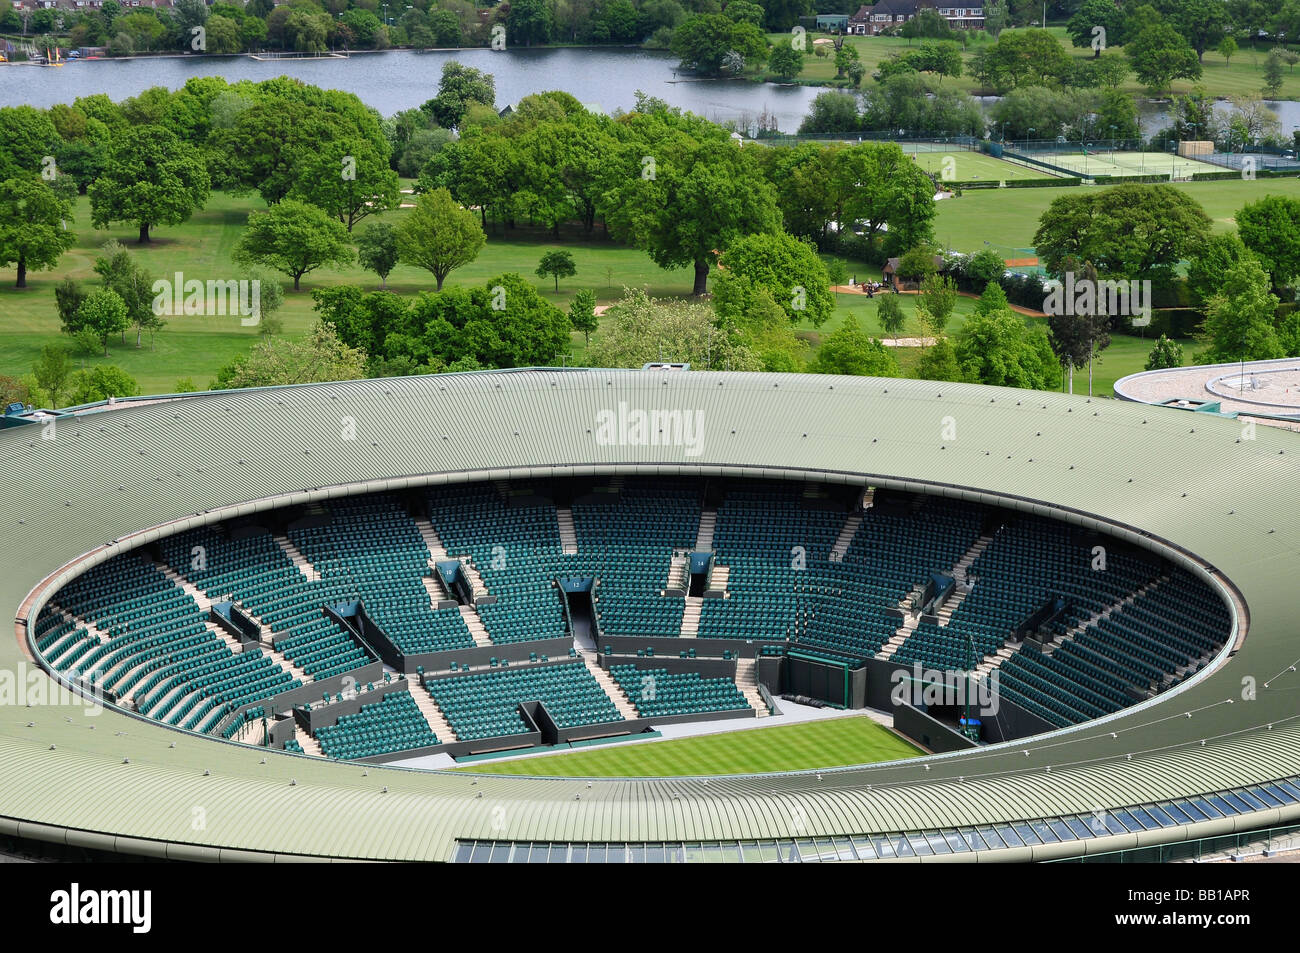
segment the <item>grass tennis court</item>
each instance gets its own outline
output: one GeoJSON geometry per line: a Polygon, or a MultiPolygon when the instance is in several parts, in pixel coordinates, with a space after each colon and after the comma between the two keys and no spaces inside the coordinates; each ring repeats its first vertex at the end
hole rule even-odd
{"type": "Polygon", "coordinates": [[[1196,172],[1224,172],[1223,168],[1216,165],[1163,152],[1129,152],[1098,149],[1091,150],[1086,155],[1079,151],[1057,154],[1033,152],[1028,154],[1050,164],[1076,171],[1083,176],[1135,176],[1156,174],[1168,176],[1172,172],[1175,178],[1189,177],[1196,172]]]}
{"type": "Polygon", "coordinates": [[[949,181],[999,181],[1050,178],[1053,173],[1002,160],[977,152],[954,149],[946,152],[927,151],[915,153],[914,158],[918,166],[928,173],[936,174],[949,181]]]}
{"type": "Polygon", "coordinates": [[[575,777],[668,776],[753,773],[811,769],[886,761],[917,756],[923,752],[864,715],[736,731],[718,734],[583,751],[469,766],[460,770],[483,774],[575,777]]]}

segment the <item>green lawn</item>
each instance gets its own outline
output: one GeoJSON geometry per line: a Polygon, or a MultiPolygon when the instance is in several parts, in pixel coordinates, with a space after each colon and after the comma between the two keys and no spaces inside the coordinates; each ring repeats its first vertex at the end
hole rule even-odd
{"type": "Polygon", "coordinates": [[[880,762],[917,756],[923,752],[864,715],[790,725],[759,728],[673,740],[651,742],[469,766],[458,770],[476,773],[504,775],[538,775],[568,777],[631,777],[735,774],[801,770],[880,762]]]}
{"type": "MultiPolygon", "coordinates": [[[[1214,96],[1228,97],[1262,92],[1264,66],[1270,46],[1261,45],[1256,49],[1246,45],[1227,62],[1217,52],[1207,51],[1202,60],[1203,74],[1200,82],[1214,96]]],[[[916,48],[924,40],[893,37],[850,36],[845,41],[857,50],[867,73],[862,85],[867,87],[880,62],[894,53],[916,48]]],[[[820,85],[836,82],[833,53],[823,58],[813,54],[814,40],[829,38],[823,34],[809,34],[803,70],[797,79],[801,84],[820,85]]],[[[1284,77],[1279,99],[1300,99],[1300,73],[1288,67],[1284,77]]],[[[1073,58],[1084,59],[1092,57],[1092,49],[1074,47],[1064,27],[1048,27],[1073,58]]],[[[977,83],[967,74],[957,77],[944,77],[942,82],[943,87],[975,92],[977,83]]],[[[1148,91],[1130,75],[1128,81],[1121,89],[1133,95],[1150,95],[1148,91]]],[[[1169,91],[1176,94],[1189,92],[1197,82],[1176,79],[1169,91]]],[[[966,62],[981,45],[979,41],[969,41],[963,58],[966,62]]],[[[788,34],[770,34],[769,39],[773,42],[789,39],[788,34]]],[[[1123,47],[1113,46],[1110,51],[1122,53],[1123,47]]]]}
{"type": "MultiPolygon", "coordinates": [[[[90,284],[99,281],[91,268],[101,245],[112,237],[124,243],[156,278],[171,279],[175,272],[200,280],[237,278],[240,273],[229,258],[249,211],[266,207],[256,196],[237,197],[214,191],[206,207],[181,226],[155,228],[151,245],[135,245],[136,231],[123,225],[100,231],[90,227],[88,199],[80,198],[72,225],[78,240],[53,271],[29,272],[27,289],[14,289],[14,269],[0,269],[0,308],[6,319],[0,330],[0,375],[19,376],[28,372],[44,344],[69,340],[60,333],[53,289],[66,275],[90,284]]],[[[694,277],[688,268],[669,272],[656,266],[644,252],[603,241],[598,230],[593,241],[567,234],[560,243],[532,232],[506,236],[499,229],[491,233],[477,260],[451,274],[448,287],[480,285],[494,275],[515,270],[533,281],[544,296],[565,310],[576,290],[591,287],[601,304],[620,298],[624,287],[645,287],[654,296],[689,295],[694,277]],[[561,280],[557,295],[553,281],[532,274],[543,253],[561,247],[573,253],[579,273],[573,278],[561,280]]],[[[81,364],[114,363],[136,377],[144,393],[170,392],[179,378],[189,377],[201,389],[211,381],[219,368],[257,342],[257,328],[242,327],[237,316],[174,316],[156,337],[151,351],[148,336],[137,350],[133,334],[110,342],[110,356],[77,356],[81,364]]],[[[311,289],[328,285],[355,284],[378,289],[378,278],[357,266],[311,272],[302,279],[302,290],[294,294],[291,281],[285,277],[286,303],[280,313],[287,337],[305,332],[314,321],[311,289]]],[[[388,287],[402,295],[433,290],[435,283],[428,273],[403,264],[389,276],[388,287]]],[[[399,210],[385,216],[396,222],[407,212],[399,210]]]]}
{"type": "MultiPolygon", "coordinates": [[[[935,234],[941,244],[958,251],[973,252],[983,247],[985,242],[1009,258],[1015,250],[1031,247],[1041,214],[1056,197],[1075,193],[1086,186],[1056,188],[992,189],[966,190],[961,196],[938,202],[935,234]]],[[[1261,178],[1252,181],[1234,180],[1174,183],[1174,187],[1184,190],[1197,201],[1220,229],[1229,228],[1237,211],[1246,204],[1271,194],[1300,198],[1300,178],[1261,178]]]]}

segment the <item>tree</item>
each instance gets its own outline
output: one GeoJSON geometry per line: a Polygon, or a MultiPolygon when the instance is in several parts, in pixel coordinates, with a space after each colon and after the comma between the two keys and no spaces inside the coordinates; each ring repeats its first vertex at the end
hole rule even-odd
{"type": "Polygon", "coordinates": [[[589,289],[581,289],[575,295],[570,304],[569,313],[570,323],[574,329],[584,334],[584,344],[590,345],[589,335],[598,328],[598,319],[595,313],[595,293],[589,289]]]}
{"type": "Polygon", "coordinates": [[[165,324],[154,304],[154,277],[142,268],[132,257],[125,247],[114,240],[104,244],[101,256],[95,261],[94,270],[101,278],[105,288],[114,291],[125,305],[128,326],[134,325],[137,330],[136,348],[141,347],[142,330],[151,330],[151,335],[165,324]]]}
{"type": "Polygon", "coordinates": [[[495,85],[493,76],[462,64],[455,60],[450,60],[443,65],[438,94],[420,107],[434,118],[441,127],[448,129],[458,129],[471,104],[477,103],[490,107],[495,107],[495,85]]]}
{"type": "Polygon", "coordinates": [[[356,224],[368,215],[398,207],[399,201],[398,174],[390,168],[387,154],[382,154],[366,139],[357,137],[329,142],[313,155],[302,161],[296,183],[289,192],[289,196],[314,204],[339,220],[351,232],[356,224]]]}
{"type": "Polygon", "coordinates": [[[722,317],[737,318],[755,306],[755,295],[765,291],[781,309],[791,325],[806,321],[819,328],[831,315],[835,307],[825,266],[811,245],[784,232],[748,234],[733,241],[721,255],[714,291],[716,308],[722,317]]]}
{"type": "Polygon", "coordinates": [[[1219,363],[1276,359],[1284,356],[1282,345],[1273,326],[1279,300],[1269,292],[1269,278],[1257,260],[1248,257],[1232,267],[1223,277],[1220,290],[1210,298],[1203,327],[1207,345],[1203,358],[1206,363],[1219,363]]]}
{"type": "Polygon", "coordinates": [[[1231,36],[1225,36],[1219,43],[1217,47],[1217,51],[1225,60],[1225,64],[1230,64],[1230,59],[1238,51],[1238,45],[1235,39],[1231,36]]]}
{"type": "Polygon", "coordinates": [[[223,389],[360,379],[366,376],[366,356],[364,352],[348,346],[341,341],[332,326],[320,322],[302,339],[266,339],[256,344],[248,354],[237,358],[220,370],[213,385],[214,389],[223,389]]]}
{"type": "Polygon", "coordinates": [[[877,318],[883,332],[896,339],[905,326],[905,318],[899,302],[899,296],[895,294],[885,294],[880,296],[877,308],[877,318]]]}
{"type": "Polygon", "coordinates": [[[428,270],[435,276],[437,290],[441,291],[446,277],[452,270],[474,261],[485,242],[485,235],[474,213],[460,207],[445,188],[419,196],[416,207],[397,229],[397,238],[400,260],[428,270]]]}
{"type": "Polygon", "coordinates": [[[1134,184],[1094,190],[1055,199],[1041,217],[1033,240],[1041,261],[1051,275],[1062,275],[1067,269],[1068,261],[1091,261],[1103,278],[1153,279],[1168,277],[1180,262],[1210,235],[1211,221],[1197,202],[1182,191],[1171,186],[1134,184]]]}
{"type": "Polygon", "coordinates": [[[1268,196],[1243,207],[1235,216],[1241,241],[1259,260],[1264,270],[1270,275],[1274,288],[1280,289],[1292,283],[1300,274],[1300,200],[1281,196],[1268,196]]]}
{"type": "Polygon", "coordinates": [[[517,45],[529,46],[548,43],[551,37],[552,23],[551,7],[543,0],[512,0],[506,20],[506,26],[511,42],[517,45]]]}
{"type": "Polygon", "coordinates": [[[742,235],[777,231],[781,222],[772,187],[763,179],[751,150],[741,149],[712,130],[690,122],[689,130],[672,128],[683,120],[640,115],[647,139],[628,142],[616,173],[611,168],[606,221],[614,235],[645,249],[659,267],[674,268],[690,265],[694,268],[693,295],[706,293],[709,270],[717,250],[726,248],[742,235]],[[641,160],[648,155],[655,160],[654,175],[648,178],[641,160]]]}
{"type": "Polygon", "coordinates": [[[1125,44],[1125,50],[1137,79],[1153,91],[1160,91],[1168,88],[1172,80],[1178,78],[1199,79],[1203,70],[1196,52],[1184,37],[1151,8],[1144,6],[1133,13],[1129,25],[1129,38],[1125,44]]]}
{"type": "Polygon", "coordinates": [[[344,226],[318,207],[297,200],[285,199],[265,212],[252,211],[249,215],[247,225],[232,254],[235,261],[241,264],[257,263],[293,277],[295,291],[299,290],[302,275],[326,265],[346,265],[353,261],[354,253],[344,226]]]}
{"type": "Polygon", "coordinates": [[[1244,258],[1252,254],[1246,247],[1236,231],[1213,234],[1190,256],[1186,271],[1186,282],[1194,302],[1203,306],[1217,291],[1223,276],[1232,267],[1244,258]]]}
{"type": "Polygon", "coordinates": [[[814,99],[808,114],[803,120],[799,128],[801,135],[823,133],[845,133],[857,131],[863,128],[858,112],[857,99],[853,94],[829,90],[818,94],[814,99]]]}
{"type": "Polygon", "coordinates": [[[535,272],[540,277],[553,276],[555,280],[555,290],[558,294],[558,278],[563,277],[570,277],[576,274],[576,266],[572,254],[566,250],[555,250],[544,253],[535,272]]]}
{"type": "Polygon", "coordinates": [[[1021,316],[1006,310],[971,315],[956,336],[955,353],[965,379],[982,384],[1052,390],[1060,385],[1060,370],[1042,327],[1029,327],[1021,316]]]}
{"type": "Polygon", "coordinates": [[[103,356],[108,356],[108,339],[112,334],[124,331],[129,324],[127,308],[120,296],[110,289],[99,289],[90,293],[79,307],[76,319],[80,327],[92,331],[98,338],[103,348],[103,356]]]}
{"type": "Polygon", "coordinates": [[[1264,84],[1263,91],[1271,97],[1275,97],[1280,93],[1284,78],[1283,61],[1277,51],[1271,51],[1265,62],[1264,71],[1264,84]]]}
{"type": "Polygon", "coordinates": [[[768,68],[773,77],[782,82],[789,82],[796,78],[802,71],[803,67],[803,51],[794,49],[790,40],[784,40],[776,45],[768,57],[768,68]]]}
{"type": "Polygon", "coordinates": [[[933,274],[925,277],[921,283],[917,310],[923,310],[926,323],[936,336],[941,335],[956,304],[957,290],[955,283],[946,275],[933,274]]]}
{"type": "Polygon", "coordinates": [[[990,282],[998,283],[1006,273],[1006,264],[1002,256],[991,248],[984,248],[967,258],[964,263],[963,274],[971,282],[972,286],[977,288],[987,286],[990,282]]]}
{"type": "Polygon", "coordinates": [[[825,267],[828,281],[835,294],[835,301],[838,302],[838,287],[847,283],[849,277],[846,265],[842,259],[833,258],[825,262],[825,267]]]}
{"type": "Polygon", "coordinates": [[[42,349],[40,358],[35,362],[32,369],[37,384],[49,397],[53,409],[61,405],[61,398],[66,390],[68,381],[73,371],[73,365],[66,350],[60,345],[45,345],[42,349]]]}
{"type": "Polygon", "coordinates": [[[258,291],[257,310],[256,314],[258,333],[265,337],[280,333],[283,329],[283,321],[277,314],[284,302],[284,294],[283,287],[279,279],[269,272],[254,268],[247,271],[240,279],[249,282],[249,287],[256,287],[258,291]]]}
{"type": "Polygon", "coordinates": [[[931,276],[937,274],[938,266],[935,261],[936,251],[934,247],[927,244],[921,244],[911,248],[900,257],[896,270],[897,277],[908,282],[922,283],[931,276]]]}
{"type": "Polygon", "coordinates": [[[54,267],[63,253],[73,245],[76,236],[65,228],[72,215],[71,205],[59,197],[49,185],[34,175],[12,178],[0,182],[0,267],[16,266],[16,288],[26,288],[27,271],[54,267]]]}
{"type": "Polygon", "coordinates": [[[723,14],[695,14],[684,19],[673,32],[670,48],[672,53],[679,57],[681,67],[711,76],[721,75],[729,53],[739,54],[744,63],[761,62],[768,46],[761,30],[749,22],[737,22],[723,14]]]}
{"type": "Polygon", "coordinates": [[[399,261],[399,253],[396,227],[387,222],[376,222],[357,233],[358,256],[361,266],[377,274],[381,279],[381,287],[386,288],[386,279],[399,261]]]}
{"type": "Polygon", "coordinates": [[[62,331],[74,336],[81,328],[78,322],[77,313],[87,294],[75,280],[65,277],[55,288],[56,305],[60,318],[62,331]]]}
{"type": "Polygon", "coordinates": [[[12,178],[24,178],[34,176],[42,172],[44,158],[55,153],[60,137],[53,121],[45,111],[26,105],[0,108],[0,130],[4,131],[0,139],[0,181],[12,178]]]}
{"type": "Polygon", "coordinates": [[[882,377],[899,377],[898,363],[891,350],[869,336],[860,326],[855,315],[848,315],[842,325],[825,338],[810,369],[813,373],[882,377]]]}
{"type": "Polygon", "coordinates": [[[150,228],[156,225],[177,225],[187,220],[195,210],[203,207],[209,195],[210,182],[205,163],[199,151],[162,126],[130,127],[114,135],[107,151],[104,171],[88,189],[93,226],[104,229],[114,222],[131,222],[139,227],[139,244],[150,242],[150,228]]]}
{"type": "Polygon", "coordinates": [[[1123,29],[1124,19],[1122,11],[1110,0],[1083,0],[1078,9],[1066,24],[1066,31],[1075,47],[1093,47],[1095,57],[1099,57],[1107,46],[1118,46],[1124,43],[1123,29]]]}
{"type": "Polygon", "coordinates": [[[960,382],[965,379],[957,358],[954,346],[948,337],[940,337],[933,346],[925,349],[915,368],[915,377],[923,380],[960,382]]]}
{"type": "Polygon", "coordinates": [[[1143,368],[1147,371],[1180,367],[1183,362],[1183,349],[1180,343],[1170,340],[1166,335],[1162,333],[1153,348],[1143,368]]]}
{"type": "Polygon", "coordinates": [[[1195,52],[1199,63],[1207,48],[1211,48],[1225,38],[1225,31],[1228,21],[1228,14],[1223,0],[1178,0],[1177,4],[1169,4],[1168,10],[1172,27],[1184,38],[1195,52]]]}
{"type": "Polygon", "coordinates": [[[131,397],[140,395],[138,381],[117,365],[95,365],[88,369],[79,370],[72,374],[69,382],[70,400],[73,405],[86,404],[106,400],[111,397],[131,397]]]}
{"type": "Polygon", "coordinates": [[[1008,299],[1004,290],[999,282],[994,281],[987,284],[973,308],[975,314],[983,315],[1003,310],[1010,310],[1008,299]]]}
{"type": "Polygon", "coordinates": [[[762,370],[762,362],[750,349],[740,344],[734,335],[717,326],[713,309],[707,305],[674,299],[653,299],[640,289],[625,289],[624,296],[607,310],[602,333],[587,355],[591,367],[641,368],[646,363],[661,361],[689,362],[693,367],[708,369],[762,370]]]}

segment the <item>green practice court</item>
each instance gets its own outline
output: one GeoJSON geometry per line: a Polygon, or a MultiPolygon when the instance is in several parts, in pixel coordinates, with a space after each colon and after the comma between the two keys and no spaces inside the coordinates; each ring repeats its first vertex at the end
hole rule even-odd
{"type": "Polygon", "coordinates": [[[1103,148],[1089,149],[1086,153],[1077,147],[1070,151],[1058,153],[1031,152],[1026,154],[1052,165],[1071,170],[1084,177],[1113,176],[1173,175],[1174,179],[1189,179],[1194,173],[1223,172],[1223,167],[1165,152],[1151,151],[1113,151],[1103,148]]]}
{"type": "Polygon", "coordinates": [[[939,176],[942,181],[966,182],[971,181],[993,181],[997,182],[1028,179],[1053,178],[1053,173],[1000,159],[984,154],[959,148],[953,148],[946,151],[929,151],[917,152],[909,149],[904,144],[904,151],[912,151],[917,165],[925,171],[939,176]]]}

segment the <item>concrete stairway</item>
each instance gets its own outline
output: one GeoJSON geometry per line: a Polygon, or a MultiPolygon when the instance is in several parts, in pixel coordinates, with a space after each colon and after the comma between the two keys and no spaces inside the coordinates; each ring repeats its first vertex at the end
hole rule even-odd
{"type": "Polygon", "coordinates": [[[291,540],[287,536],[277,533],[273,538],[280,547],[309,581],[318,581],[321,577],[319,573],[306,558],[291,540]]]}
{"type": "Polygon", "coordinates": [[[693,638],[697,637],[703,601],[701,597],[693,596],[687,596],[685,600],[680,637],[685,638],[693,638]]]}
{"type": "Polygon", "coordinates": [[[435,701],[425,687],[421,685],[412,676],[410,687],[410,694],[441,744],[458,740],[456,735],[435,701]]]}
{"type": "Polygon", "coordinates": [[[984,657],[974,670],[975,677],[980,680],[985,678],[995,669],[1000,667],[1004,662],[1012,657],[1021,650],[1024,642],[1015,642],[1009,639],[1006,643],[994,652],[984,657]]]}
{"type": "Polygon", "coordinates": [[[689,556],[685,550],[674,550],[670,562],[668,577],[665,585],[665,589],[678,589],[686,591],[689,585],[689,556]]]}
{"type": "Polygon", "coordinates": [[[623,689],[606,670],[601,667],[592,656],[584,654],[583,659],[588,669],[612,701],[622,716],[626,719],[635,719],[641,716],[623,689]]]}
{"type": "Polygon", "coordinates": [[[713,539],[716,526],[717,512],[715,507],[709,507],[702,510],[695,547],[695,552],[711,552],[713,547],[713,539]]]}
{"type": "Polygon", "coordinates": [[[849,514],[831,550],[829,557],[830,562],[838,562],[842,561],[852,540],[862,523],[863,518],[860,512],[856,511],[849,514]]]}
{"type": "Polygon", "coordinates": [[[753,658],[742,658],[737,661],[736,684],[759,718],[771,716],[758,690],[757,673],[757,660],[753,658]]]}
{"type": "Polygon", "coordinates": [[[882,660],[890,658],[918,626],[921,614],[909,612],[905,615],[902,623],[896,632],[875,656],[878,659],[882,660]]]}
{"type": "Polygon", "coordinates": [[[1168,574],[1162,574],[1133,593],[1117,601],[1056,637],[1042,648],[1045,654],[1050,654],[1066,642],[1071,641],[1078,635],[1108,618],[1115,612],[1133,603],[1161,584],[1170,580],[1168,574]]]}
{"type": "Polygon", "coordinates": [[[304,730],[300,728],[295,732],[295,737],[305,754],[311,755],[317,757],[324,757],[323,751],[318,741],[304,730]]]}
{"type": "Polygon", "coordinates": [[[464,605],[459,605],[459,611],[476,645],[482,647],[492,645],[483,622],[477,611],[472,606],[464,605]]]}
{"type": "Polygon", "coordinates": [[[729,580],[729,566],[723,565],[719,565],[715,563],[713,569],[709,585],[709,591],[715,591],[724,593],[724,598],[728,597],[727,590],[727,584],[729,580]]]}
{"type": "Polygon", "coordinates": [[[430,597],[431,608],[435,610],[438,608],[439,602],[450,598],[446,593],[439,577],[435,575],[422,577],[423,585],[430,597]]]}
{"type": "MultiPolygon", "coordinates": [[[[258,624],[260,631],[260,649],[264,654],[304,685],[313,682],[313,678],[272,646],[272,630],[263,620],[241,603],[235,601],[241,611],[258,624]]],[[[212,600],[208,599],[193,583],[170,567],[158,562],[156,566],[176,585],[192,597],[199,605],[201,610],[206,614],[212,605],[212,600]]],[[[205,626],[224,640],[233,652],[243,652],[242,643],[217,624],[205,619],[205,626]]]]}
{"type": "Polygon", "coordinates": [[[861,502],[861,509],[865,510],[874,507],[874,499],[875,487],[867,487],[863,494],[861,502]]]}
{"type": "MultiPolygon", "coordinates": [[[[101,644],[111,641],[110,636],[91,622],[64,609],[52,601],[49,605],[52,611],[58,612],[65,621],[86,630],[87,634],[99,640],[101,644]]],[[[47,657],[48,661],[57,668],[59,659],[65,656],[72,647],[70,645],[68,650],[62,651],[58,657],[47,657]]]]}
{"type": "Polygon", "coordinates": [[[414,522],[430,553],[430,563],[447,560],[449,556],[435,529],[429,520],[425,518],[416,518],[414,522]]]}
{"type": "Polygon", "coordinates": [[[212,599],[195,585],[170,566],[162,563],[155,563],[156,568],[171,581],[193,599],[203,613],[207,613],[213,603],[212,599]]]}
{"type": "Polygon", "coordinates": [[[578,552],[577,538],[571,508],[567,507],[556,507],[558,530],[564,554],[572,555],[578,552]]]}
{"type": "Polygon", "coordinates": [[[488,590],[471,558],[467,556],[459,559],[463,567],[466,575],[470,583],[473,600],[489,594],[488,590]]]}

